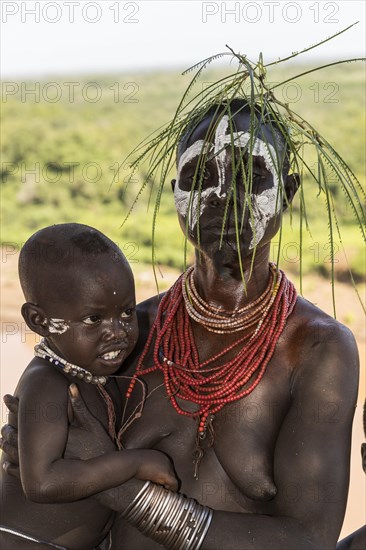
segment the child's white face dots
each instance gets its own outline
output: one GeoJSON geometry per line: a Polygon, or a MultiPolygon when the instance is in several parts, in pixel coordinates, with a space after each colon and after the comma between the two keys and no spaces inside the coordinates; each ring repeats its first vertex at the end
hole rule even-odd
{"type": "MultiPolygon", "coordinates": [[[[68,330],[69,330],[70,326],[67,321],[63,319],[55,318],[50,318],[48,321],[48,329],[50,333],[57,334],[63,334],[68,330]]],[[[47,325],[47,320],[46,323],[47,325]]]]}

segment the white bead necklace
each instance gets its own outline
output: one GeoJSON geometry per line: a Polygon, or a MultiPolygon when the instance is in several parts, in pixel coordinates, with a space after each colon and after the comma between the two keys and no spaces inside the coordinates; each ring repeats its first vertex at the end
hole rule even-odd
{"type": "Polygon", "coordinates": [[[103,376],[95,376],[91,373],[85,369],[69,362],[63,358],[59,356],[49,348],[46,344],[43,338],[40,343],[34,347],[35,356],[39,357],[48,361],[63,369],[67,373],[80,379],[88,383],[105,385],[107,381],[107,377],[103,376]]]}

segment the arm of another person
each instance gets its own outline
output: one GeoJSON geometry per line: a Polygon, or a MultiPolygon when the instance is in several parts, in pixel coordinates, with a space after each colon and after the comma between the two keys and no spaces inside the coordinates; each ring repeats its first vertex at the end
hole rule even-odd
{"type": "Polygon", "coordinates": [[[212,523],[201,550],[236,550],[243,548],[274,550],[293,550],[310,549],[323,550],[334,549],[342,524],[348,492],[351,434],[352,422],[357,398],[358,378],[358,352],[353,336],[346,328],[333,321],[320,330],[318,341],[312,345],[304,345],[302,357],[298,357],[298,365],[292,389],[292,403],[283,421],[276,445],[274,460],[274,479],[278,491],[273,503],[273,515],[241,514],[215,511],[212,523]]]}
{"type": "Polygon", "coordinates": [[[32,368],[33,373],[26,377],[20,387],[19,396],[19,458],[21,482],[25,494],[30,500],[38,502],[71,502],[117,486],[136,476],[141,479],[149,479],[175,490],[177,483],[170,460],[163,453],[147,450],[118,451],[106,432],[103,447],[106,454],[84,460],[63,459],[69,431],[68,414],[68,381],[63,375],[51,367],[41,365],[32,368]]]}

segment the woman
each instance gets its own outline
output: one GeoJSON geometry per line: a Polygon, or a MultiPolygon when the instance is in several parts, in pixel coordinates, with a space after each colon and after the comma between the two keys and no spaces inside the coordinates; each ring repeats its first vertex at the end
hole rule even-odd
{"type": "MultiPolygon", "coordinates": [[[[334,549],[342,524],[348,489],[351,429],[358,388],[358,360],[356,344],[349,330],[298,295],[286,276],[269,263],[270,242],[280,227],[282,213],[297,191],[299,176],[289,174],[289,155],[282,129],[257,116],[257,136],[251,141],[252,111],[242,100],[230,103],[230,114],[225,106],[214,106],[203,118],[184,132],[178,149],[177,176],[172,185],[180,224],[196,251],[194,264],[161,300],[153,298],[139,305],[140,341],[134,357],[140,355],[125,373],[145,380],[148,394],[140,419],[129,423],[141,401],[141,392],[132,380],[127,390],[125,448],[155,448],[171,456],[181,483],[180,492],[195,499],[203,506],[176,502],[167,490],[156,494],[154,486],[142,487],[137,481],[100,495],[100,502],[126,515],[116,521],[113,532],[113,549],[156,549],[161,543],[168,548],[237,549],[334,549]],[[159,511],[157,524],[152,514],[155,508],[159,511]],[[251,173],[250,184],[244,182],[247,173],[251,173]]],[[[104,437],[97,426],[78,399],[73,402],[82,410],[93,437],[104,437]]],[[[91,449],[93,443],[73,449],[76,457],[89,458],[83,448],[91,449]]]]}

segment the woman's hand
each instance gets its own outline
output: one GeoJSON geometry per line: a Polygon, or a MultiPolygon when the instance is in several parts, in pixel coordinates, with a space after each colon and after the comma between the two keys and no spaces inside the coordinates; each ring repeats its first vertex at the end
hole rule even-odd
{"type": "MultiPolygon", "coordinates": [[[[5,455],[4,458],[3,468],[7,474],[20,478],[18,447],[18,432],[16,428],[9,424],[5,424],[1,430],[2,437],[0,441],[0,447],[5,455]]],[[[17,425],[19,402],[17,398],[8,394],[2,398],[8,410],[14,415],[17,425]]]]}

